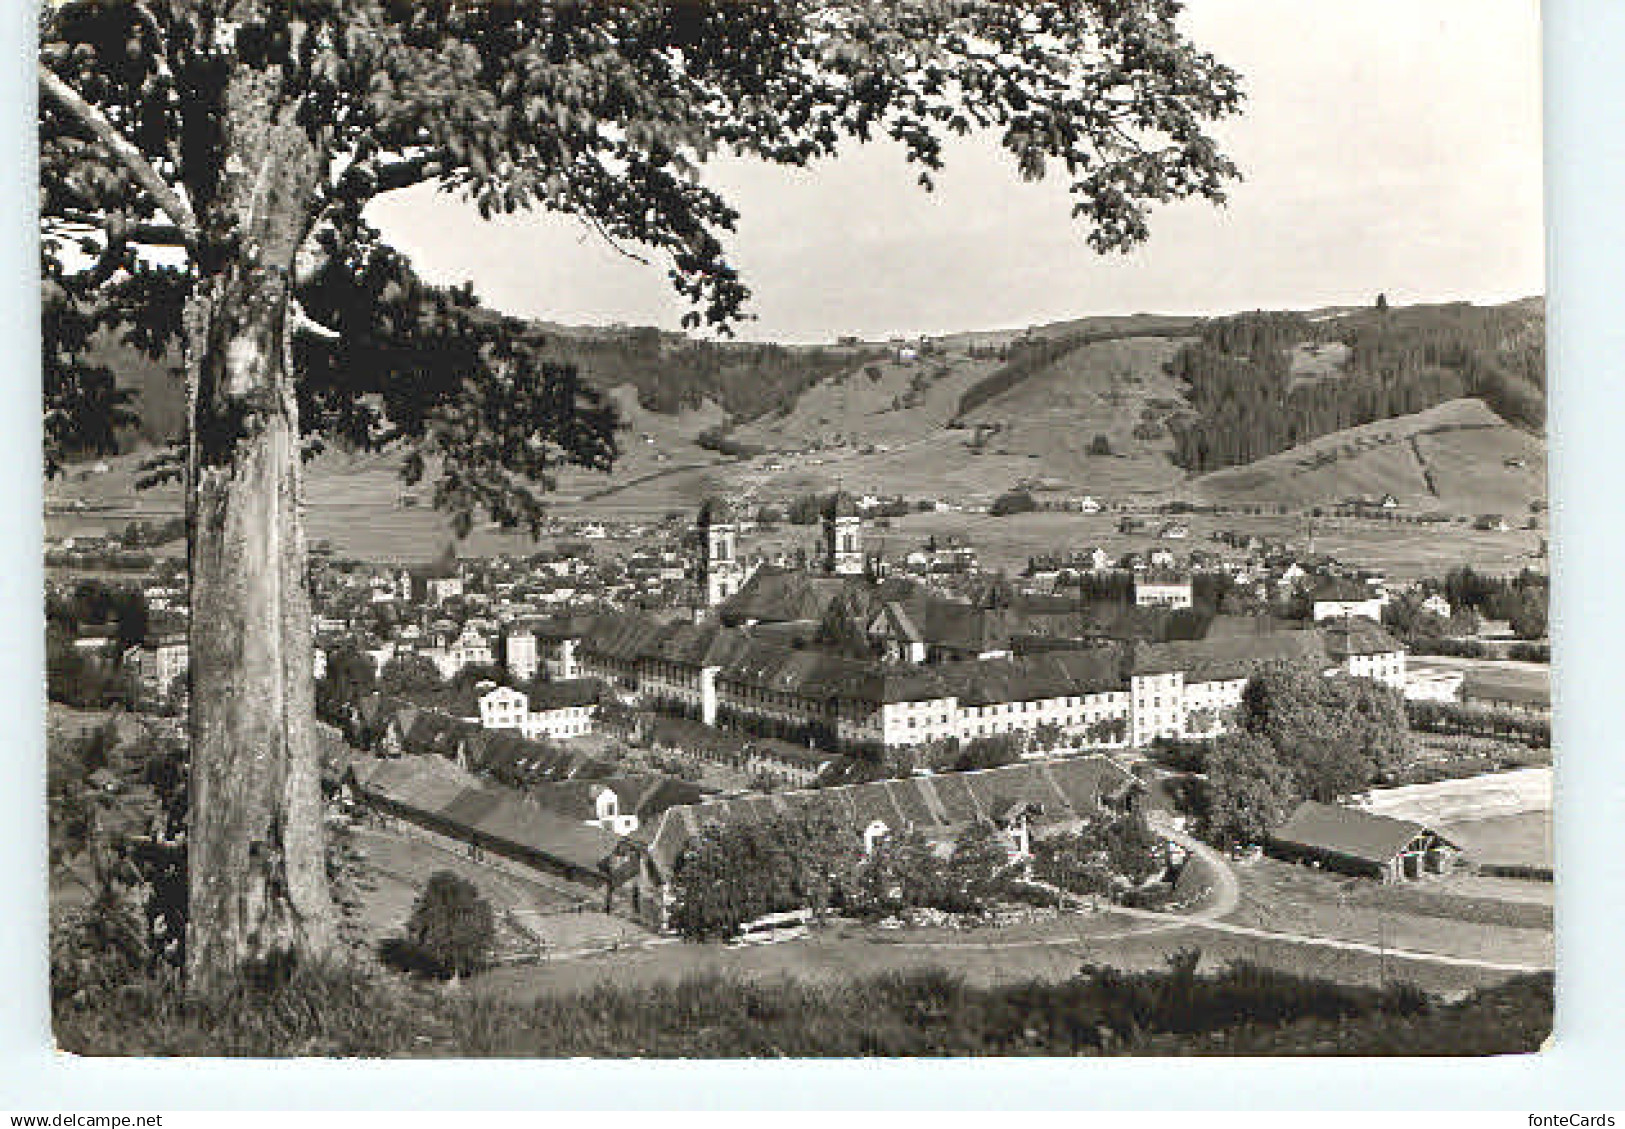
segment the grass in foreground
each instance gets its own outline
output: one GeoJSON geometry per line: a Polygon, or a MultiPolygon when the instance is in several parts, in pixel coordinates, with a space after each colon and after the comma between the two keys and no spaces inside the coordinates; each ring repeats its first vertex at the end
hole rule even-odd
{"type": "Polygon", "coordinates": [[[87,1055],[456,1057],[809,1057],[966,1055],[1227,1054],[1478,1055],[1534,1051],[1551,1029],[1553,980],[1549,974],[1514,979],[1449,1004],[1405,985],[1378,989],[1346,986],[1238,962],[1198,975],[1193,950],[1170,957],[1168,969],[1134,974],[1090,966],[1061,984],[1031,981],[977,988],[942,970],[860,976],[836,984],[702,974],[643,988],[609,984],[520,1005],[467,987],[447,991],[343,967],[303,969],[283,988],[259,992],[246,987],[221,998],[190,1001],[172,986],[147,979],[59,1005],[54,1024],[61,1049],[87,1055]]]}

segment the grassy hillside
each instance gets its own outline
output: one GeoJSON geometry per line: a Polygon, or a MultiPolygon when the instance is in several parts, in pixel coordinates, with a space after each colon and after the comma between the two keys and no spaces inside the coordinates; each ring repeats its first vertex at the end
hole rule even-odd
{"type": "MultiPolygon", "coordinates": [[[[621,459],[612,475],[563,471],[553,505],[570,516],[645,517],[694,508],[707,494],[724,493],[749,504],[842,485],[851,491],[985,503],[1015,486],[1050,495],[1089,493],[1110,502],[1189,498],[1234,505],[1324,506],[1352,496],[1394,494],[1408,510],[1520,516],[1544,493],[1544,445],[1536,426],[1512,427],[1496,403],[1523,419],[1543,411],[1542,301],[1487,308],[1462,305],[1200,319],[1163,317],[1089,318],[1026,330],[955,334],[933,339],[912,359],[894,348],[850,343],[829,349],[704,343],[646,329],[533,327],[540,338],[578,360],[616,403],[625,423],[621,459]],[[1256,423],[1259,457],[1206,473],[1183,466],[1190,436],[1205,427],[1228,439],[1256,423]],[[1378,421],[1316,434],[1349,413],[1375,413],[1378,421]],[[763,453],[740,459],[719,452],[718,436],[745,451],[763,453]],[[1380,416],[1415,398],[1425,407],[1387,420],[1380,416]],[[1492,404],[1462,394],[1469,384],[1496,395],[1492,404]],[[1204,364],[1186,364],[1195,344],[1206,350],[1204,364]],[[1233,421],[1225,414],[1237,403],[1247,410],[1233,421]]],[[[430,509],[432,486],[415,490],[415,504],[403,505],[395,455],[358,457],[329,452],[308,467],[310,535],[366,556],[428,558],[449,538],[449,525],[430,509]]],[[[179,512],[174,488],[135,494],[133,460],[125,455],[101,475],[83,463],[47,488],[52,533],[88,531],[147,514],[179,512]],[[63,512],[77,504],[107,508],[107,513],[63,512]]],[[[144,397],[149,441],[179,427],[177,387],[158,366],[133,362],[120,373],[144,397]]],[[[524,547],[529,541],[478,529],[467,552],[524,547]]]]}
{"type": "Polygon", "coordinates": [[[1376,498],[1391,492],[1406,510],[1478,514],[1501,513],[1512,517],[1525,514],[1530,500],[1545,497],[1545,444],[1540,438],[1507,423],[1478,399],[1457,399],[1418,413],[1335,432],[1242,467],[1229,468],[1197,478],[1194,490],[1207,501],[1225,504],[1280,503],[1296,506],[1323,504],[1360,496],[1376,498]]]}
{"type": "Polygon", "coordinates": [[[1181,345],[1181,338],[1139,337],[1082,345],[966,413],[961,421],[969,430],[984,429],[984,453],[1009,454],[1035,461],[1038,476],[1065,488],[1109,495],[1157,492],[1175,487],[1185,476],[1172,463],[1167,421],[1188,409],[1181,388],[1164,370],[1181,345]],[[1104,436],[1109,453],[1095,453],[1098,436],[1104,436]]]}
{"type": "Polygon", "coordinates": [[[962,394],[997,366],[994,359],[973,359],[958,351],[941,355],[926,355],[913,360],[879,359],[832,376],[806,389],[799,396],[751,423],[732,430],[731,437],[772,450],[793,451],[829,447],[903,443],[920,439],[946,425],[953,417],[962,394]]]}

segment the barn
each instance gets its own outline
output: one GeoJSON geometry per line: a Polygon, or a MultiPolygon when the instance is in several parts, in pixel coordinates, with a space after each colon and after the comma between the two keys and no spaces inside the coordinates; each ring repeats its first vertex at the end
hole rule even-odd
{"type": "Polygon", "coordinates": [[[1271,852],[1280,858],[1317,863],[1329,870],[1392,882],[1419,878],[1424,875],[1450,873],[1461,854],[1460,848],[1423,824],[1340,806],[1304,801],[1271,836],[1271,852]]]}

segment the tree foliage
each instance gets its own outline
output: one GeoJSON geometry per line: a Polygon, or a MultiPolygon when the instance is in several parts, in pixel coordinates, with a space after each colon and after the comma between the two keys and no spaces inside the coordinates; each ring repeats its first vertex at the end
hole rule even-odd
{"type": "Polygon", "coordinates": [[[1403,698],[1394,690],[1367,678],[1329,677],[1301,664],[1276,663],[1255,672],[1245,688],[1234,731],[1219,738],[1203,759],[1206,782],[1197,808],[1207,835],[1225,844],[1262,842],[1298,801],[1307,798],[1330,804],[1365,790],[1381,780],[1396,778],[1411,760],[1410,723],[1403,698]]]}
{"type": "Polygon", "coordinates": [[[1291,770],[1278,759],[1274,748],[1264,737],[1243,731],[1221,737],[1206,756],[1206,786],[1201,793],[1199,818],[1205,837],[1224,845],[1262,843],[1283,820],[1300,797],[1291,770]]]}
{"type": "Polygon", "coordinates": [[[893,137],[927,186],[942,163],[944,136],[991,131],[1027,178],[1059,165],[1072,180],[1076,211],[1097,251],[1124,249],[1144,240],[1154,204],[1191,195],[1219,200],[1235,171],[1202,126],[1239,108],[1238,76],[1178,34],[1172,5],[1142,2],[1114,6],[1110,20],[1092,5],[804,3],[757,4],[310,3],[293,6],[209,0],[118,5],[84,2],[56,4],[43,21],[42,208],[46,262],[47,392],[54,456],[104,446],[118,398],[107,373],[78,364],[90,331],[106,328],[158,357],[176,340],[192,275],[242,251],[226,217],[210,212],[228,154],[216,118],[227,79],[247,68],[273,82],[272,106],[311,134],[324,167],[312,198],[278,202],[303,211],[310,236],[297,281],[305,310],[341,334],[306,337],[302,405],[304,426],[372,444],[399,443],[444,462],[438,495],[452,509],[481,503],[516,521],[527,513],[499,472],[541,478],[559,458],[599,463],[608,456],[596,403],[565,365],[542,364],[519,326],[479,309],[469,291],[427,288],[361,218],[369,199],[428,182],[491,215],[532,208],[566,214],[618,242],[643,245],[667,260],[674,289],[695,307],[686,320],[723,327],[741,316],[750,292],[729,263],[723,241],[738,214],[694,173],[719,150],[795,166],[834,155],[844,138],[893,137]],[[178,244],[188,267],[158,266],[150,248],[178,244]],[[475,443],[467,430],[478,423],[512,441],[475,443]]]}
{"type": "Polygon", "coordinates": [[[378,675],[377,686],[379,691],[387,695],[408,696],[417,693],[442,689],[446,685],[435,664],[427,657],[416,653],[406,652],[392,656],[384,665],[378,675]]]}
{"type": "Polygon", "coordinates": [[[430,973],[443,978],[467,976],[483,969],[488,963],[495,938],[495,919],[491,907],[473,884],[449,871],[438,871],[431,875],[414,904],[405,928],[405,938],[430,973]]]}
{"type": "Polygon", "coordinates": [[[859,849],[854,837],[826,812],[810,810],[792,815],[776,815],[765,820],[709,824],[686,845],[675,866],[670,925],[684,937],[705,940],[730,936],[743,924],[769,913],[806,908],[822,913],[853,874],[859,849]]]}
{"type": "Polygon", "coordinates": [[[315,705],[318,717],[335,725],[347,726],[355,724],[357,709],[364,698],[378,689],[377,671],[372,659],[351,642],[346,642],[327,651],[324,676],[316,682],[315,705]]]}

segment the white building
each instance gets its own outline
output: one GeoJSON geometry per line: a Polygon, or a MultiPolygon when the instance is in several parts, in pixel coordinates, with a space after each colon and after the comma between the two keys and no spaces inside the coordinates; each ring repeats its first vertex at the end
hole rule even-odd
{"type": "Polygon", "coordinates": [[[1136,606],[1149,607],[1190,608],[1193,604],[1193,584],[1190,576],[1159,571],[1135,573],[1133,584],[1134,602],[1136,606]]]}
{"type": "Polygon", "coordinates": [[[585,735],[594,731],[598,697],[596,684],[578,681],[571,683],[544,684],[534,697],[511,687],[491,686],[478,697],[479,720],[482,728],[494,730],[516,730],[527,739],[566,739],[585,735]]]}
{"type": "Polygon", "coordinates": [[[503,644],[505,666],[511,676],[522,682],[531,682],[539,668],[539,658],[536,637],[529,628],[517,628],[505,634],[503,644]]]}

